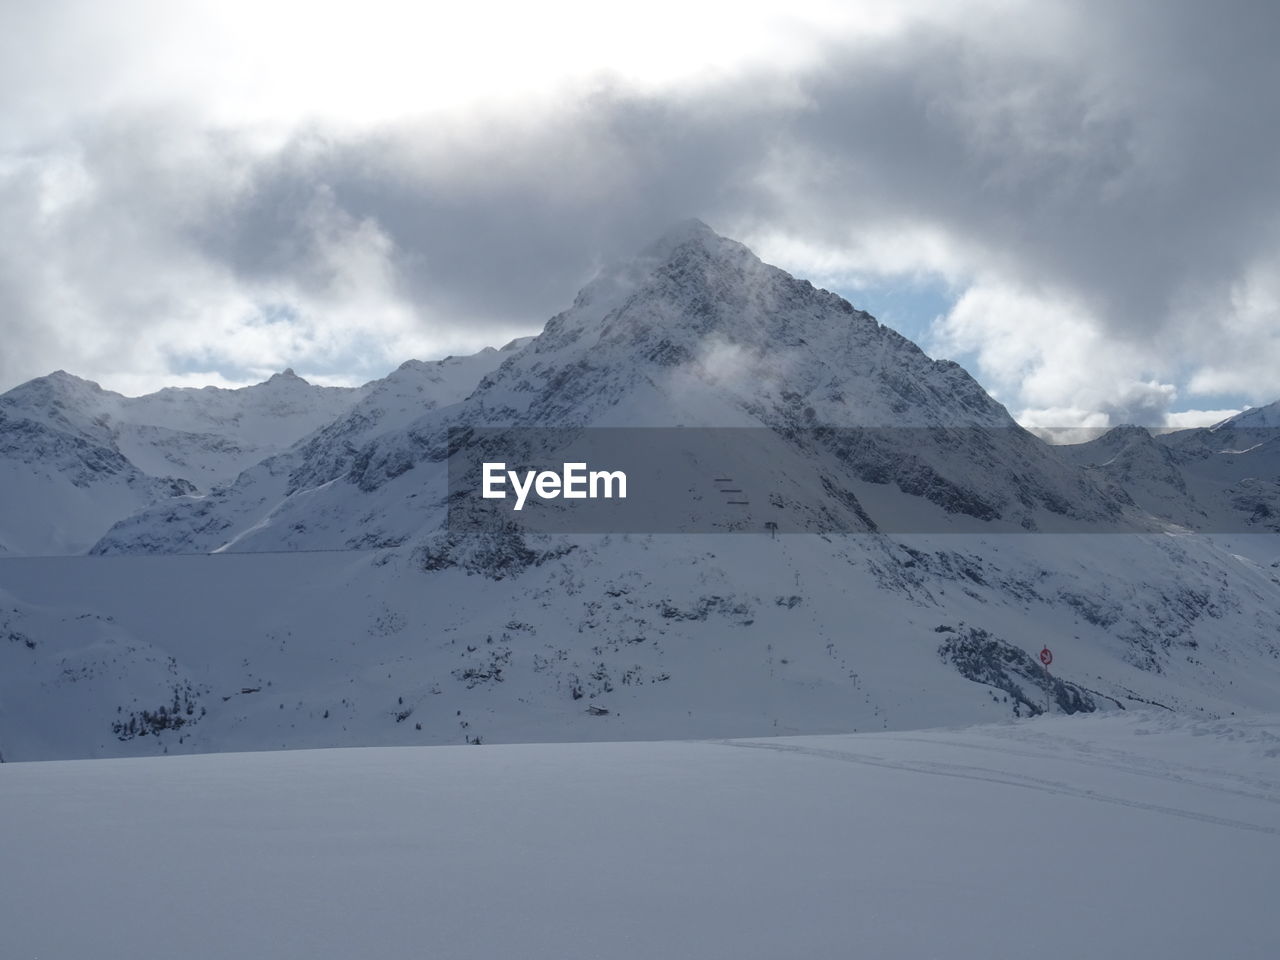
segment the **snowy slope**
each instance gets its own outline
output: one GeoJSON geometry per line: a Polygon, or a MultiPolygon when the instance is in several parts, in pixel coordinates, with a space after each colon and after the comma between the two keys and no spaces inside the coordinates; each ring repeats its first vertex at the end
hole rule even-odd
{"type": "Polygon", "coordinates": [[[473,355],[428,362],[410,360],[385,378],[370,385],[369,393],[348,412],[307,438],[290,457],[289,493],[321,485],[348,472],[364,446],[375,437],[386,432],[404,429],[431,410],[459,402],[471,393],[484,376],[524,347],[532,338],[518,338],[499,350],[487,348],[473,355]]]}
{"type": "Polygon", "coordinates": [[[480,541],[460,565],[439,569],[424,550],[0,560],[0,737],[0,753],[11,760],[323,746],[769,735],[908,728],[1070,711],[1116,711],[1152,705],[1208,718],[1275,706],[1280,686],[1276,612],[1280,570],[1254,557],[1266,544],[1191,537],[1118,535],[954,536],[932,537],[710,536],[548,538],[540,556],[514,563],[480,541]],[[1048,687],[1036,657],[1045,644],[1055,651],[1054,684],[1048,687]]]}
{"type": "Polygon", "coordinates": [[[179,497],[195,491],[185,480],[149,476],[129,461],[109,439],[98,443],[91,434],[25,415],[20,411],[0,405],[0,545],[5,553],[27,555],[83,553],[118,519],[136,512],[161,499],[179,497]]]}
{"type": "Polygon", "coordinates": [[[117,440],[122,452],[146,472],[166,472],[185,477],[202,489],[230,480],[242,470],[291,444],[343,414],[369,392],[371,385],[360,388],[314,386],[287,369],[256,385],[232,390],[216,388],[168,388],[143,397],[125,399],[114,419],[118,425],[117,440]]]}
{"type": "Polygon", "coordinates": [[[1206,508],[1190,489],[1179,458],[1170,444],[1154,437],[1148,429],[1132,425],[1114,427],[1101,436],[1088,442],[1058,446],[1055,451],[1069,462],[1092,468],[1104,483],[1111,484],[1118,493],[1123,492],[1150,513],[1190,528],[1198,528],[1209,520],[1206,508]]]}
{"type": "Polygon", "coordinates": [[[350,957],[561,958],[762,958],[1079,957],[1271,958],[1280,939],[1280,915],[1272,908],[1280,830],[1275,752],[1280,732],[1275,716],[1208,723],[1149,713],[912,733],[708,742],[619,743],[322,751],[0,766],[0,935],[10,956],[112,960],[174,953],[193,960],[240,956],[345,960],[350,957]]]}

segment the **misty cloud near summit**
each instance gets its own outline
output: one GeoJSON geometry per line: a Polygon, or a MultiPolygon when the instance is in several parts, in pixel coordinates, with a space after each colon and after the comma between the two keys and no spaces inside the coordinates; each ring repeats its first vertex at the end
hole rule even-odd
{"type": "Polygon", "coordinates": [[[471,351],[539,330],[606,261],[631,255],[677,220],[696,215],[781,267],[859,301],[859,291],[936,285],[948,292],[945,311],[918,313],[907,332],[933,355],[957,358],[1024,423],[1043,426],[1184,423],[1280,397],[1280,207],[1274,5],[1150,3],[871,5],[842,16],[818,6],[773,23],[762,9],[744,8],[739,20],[654,11],[670,38],[645,53],[595,31],[579,6],[548,9],[540,27],[520,38],[538,57],[464,19],[422,25],[419,54],[370,8],[365,24],[298,7],[295,16],[247,27],[248,8],[191,7],[184,18],[145,2],[103,10],[62,2],[1,14],[6,130],[0,143],[0,390],[61,367],[130,393],[174,383],[249,383],[287,365],[320,382],[353,383],[381,375],[405,359],[471,351]],[[423,66],[446,40],[476,61],[423,66]],[[273,39],[293,74],[269,66],[273,39]]]}

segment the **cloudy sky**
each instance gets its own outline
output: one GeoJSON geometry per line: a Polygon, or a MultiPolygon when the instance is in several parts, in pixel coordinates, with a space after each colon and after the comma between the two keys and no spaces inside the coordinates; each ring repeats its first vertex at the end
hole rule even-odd
{"type": "Polygon", "coordinates": [[[677,220],[696,215],[784,268],[840,292],[938,355],[958,359],[1026,424],[1194,423],[1280,395],[1280,8],[1267,2],[833,2],[438,4],[52,1],[4,5],[0,17],[0,390],[60,367],[131,394],[167,384],[246,384],[288,365],[319,382],[354,383],[382,375],[403,360],[470,351],[537,330],[603,262],[636,250],[677,220]]]}

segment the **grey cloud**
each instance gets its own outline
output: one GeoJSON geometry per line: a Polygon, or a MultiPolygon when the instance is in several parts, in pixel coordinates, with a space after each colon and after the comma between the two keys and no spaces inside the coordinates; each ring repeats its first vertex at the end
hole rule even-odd
{"type": "Polygon", "coordinates": [[[1158,384],[1129,384],[1117,391],[1112,400],[1103,404],[1101,412],[1107,414],[1112,425],[1131,424],[1149,426],[1158,426],[1164,423],[1164,415],[1169,408],[1172,398],[1170,389],[1162,389],[1158,384]]]}
{"type": "Polygon", "coordinates": [[[798,150],[819,158],[836,158],[805,228],[833,227],[832,205],[850,218],[922,217],[983,250],[985,259],[1028,283],[1062,287],[1079,294],[1110,321],[1115,335],[1141,337],[1157,332],[1188,297],[1220,302],[1249,259],[1275,246],[1280,178],[1280,132],[1270,91],[1280,88],[1280,59],[1257,39],[1280,25],[1275,9],[1250,8],[1259,23],[1193,4],[1123,4],[1081,8],[1079,52],[1049,64],[1011,47],[975,51],[973,38],[923,32],[844,69],[834,68],[811,85],[814,108],[796,124],[798,150]]]}
{"type": "Polygon", "coordinates": [[[487,144],[460,143],[456,149],[469,157],[466,164],[449,163],[443,170],[415,162],[415,146],[438,135],[428,126],[410,126],[365,139],[323,143],[307,135],[257,167],[232,202],[189,228],[188,237],[211,257],[227,263],[244,277],[306,272],[311,235],[306,211],[322,197],[356,220],[373,219],[395,243],[402,282],[414,301],[431,305],[433,314],[467,321],[541,319],[560,308],[603,259],[624,255],[649,241],[670,223],[694,213],[732,209],[740,203],[760,160],[763,137],[750,123],[706,122],[662,103],[602,93],[582,103],[569,120],[555,117],[534,134],[497,130],[487,144]]]}

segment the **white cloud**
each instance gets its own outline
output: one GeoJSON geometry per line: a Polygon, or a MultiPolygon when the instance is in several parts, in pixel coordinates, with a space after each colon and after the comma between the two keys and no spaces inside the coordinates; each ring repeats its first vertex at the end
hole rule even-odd
{"type": "Polygon", "coordinates": [[[1211,426],[1240,413],[1240,409],[1225,409],[1209,410],[1193,409],[1167,413],[1164,426],[1173,429],[1184,429],[1211,426]]]}
{"type": "Polygon", "coordinates": [[[989,281],[970,286],[946,317],[939,318],[932,331],[931,351],[945,356],[972,355],[976,364],[976,375],[1021,423],[1038,428],[1097,427],[1133,422],[1161,426],[1178,392],[1172,384],[1151,377],[1139,378],[1133,375],[1160,361],[1143,349],[1117,344],[1086,309],[1067,294],[1026,291],[1005,283],[989,281]]]}
{"type": "Polygon", "coordinates": [[[744,225],[741,237],[761,258],[822,286],[841,288],[861,287],[891,279],[901,282],[916,280],[942,281],[952,286],[964,284],[982,260],[958,238],[952,236],[935,224],[907,223],[892,220],[884,223],[860,223],[842,238],[822,241],[766,225],[744,225]]]}
{"type": "Polygon", "coordinates": [[[1205,319],[1216,328],[1209,343],[1202,341],[1188,346],[1202,353],[1204,361],[1189,378],[1188,391],[1193,394],[1238,394],[1254,405],[1269,403],[1280,397],[1280,256],[1263,257],[1250,266],[1231,287],[1228,299],[1222,304],[1195,304],[1200,311],[1211,312],[1209,317],[1191,318],[1186,327],[1193,330],[1207,326],[1205,319]]]}

